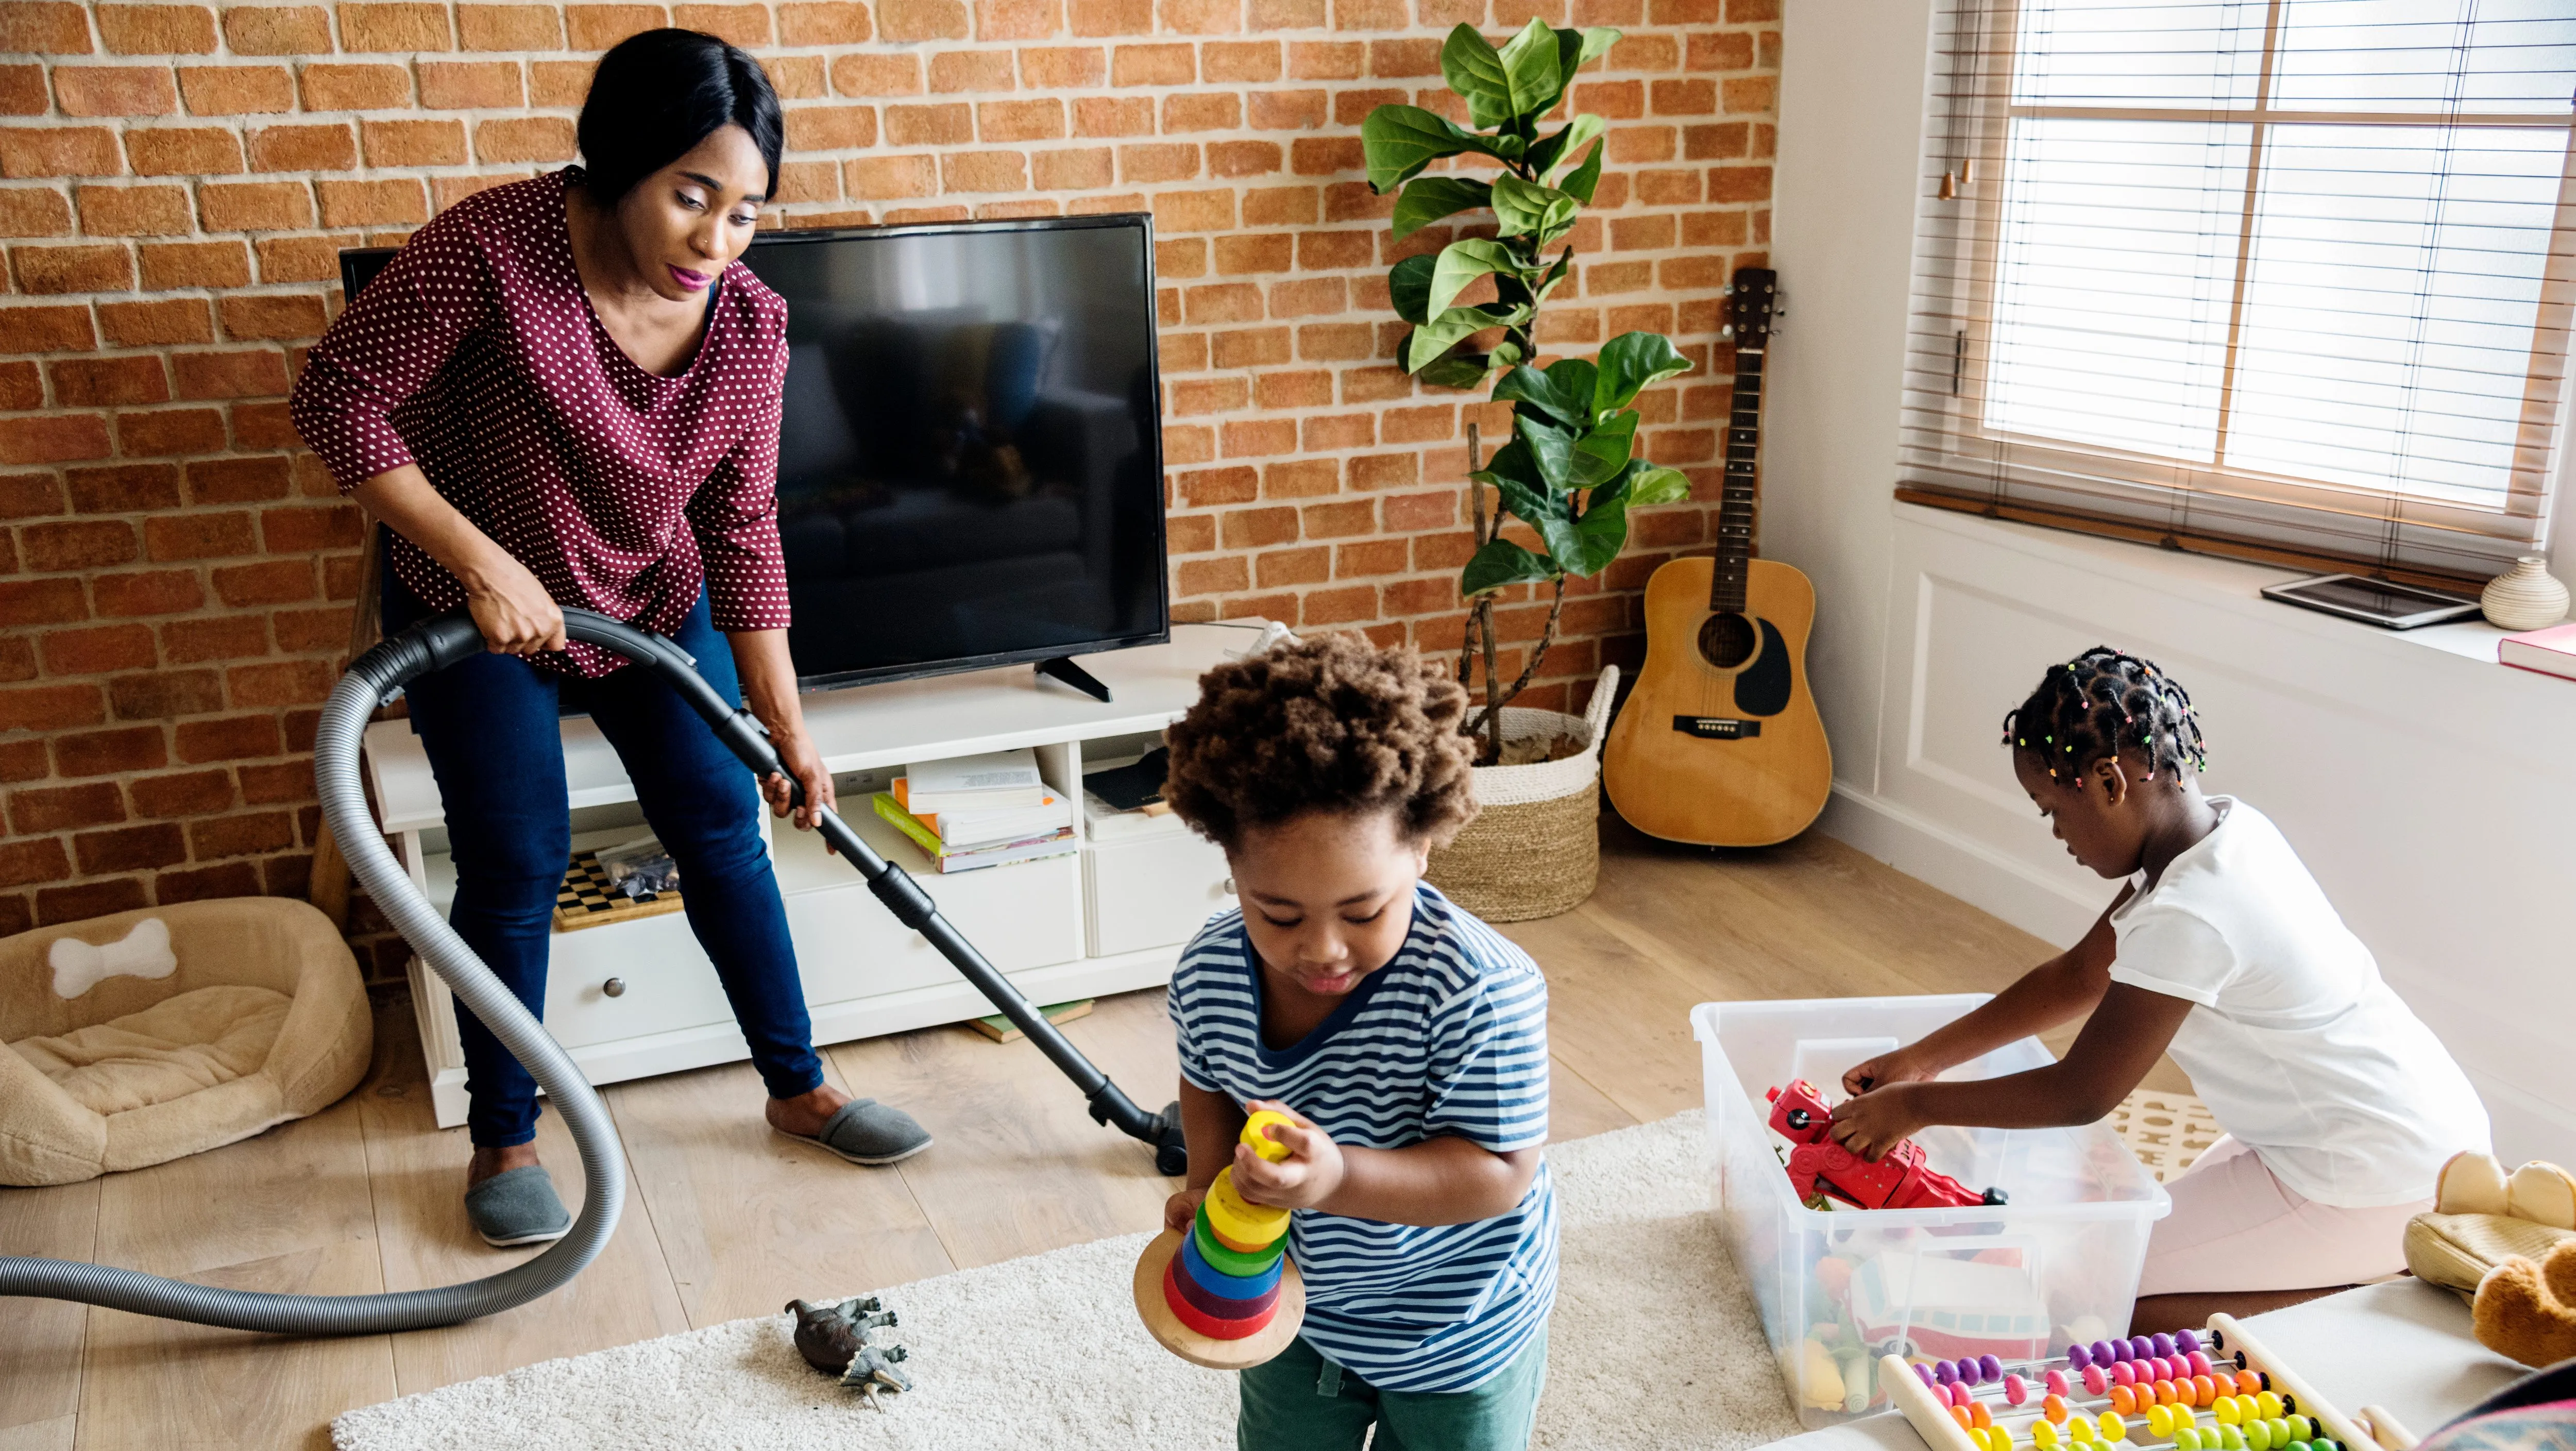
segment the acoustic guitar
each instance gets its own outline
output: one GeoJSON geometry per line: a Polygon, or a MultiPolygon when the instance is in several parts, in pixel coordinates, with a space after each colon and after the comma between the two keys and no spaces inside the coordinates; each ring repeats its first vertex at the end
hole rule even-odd
{"type": "Polygon", "coordinates": [[[1673,559],[1654,572],[1646,591],[1647,654],[1635,687],[1607,740],[1602,774],[1612,803],[1629,823],[1658,838],[1711,846],[1764,846],[1795,836],[1818,817],[1831,791],[1831,751],[1809,687],[1805,655],[1816,607],[1813,585],[1794,566],[1754,558],[1762,378],[1778,295],[1774,270],[1749,268],[1738,271],[1728,299],[1737,357],[1715,556],[1673,559]]]}

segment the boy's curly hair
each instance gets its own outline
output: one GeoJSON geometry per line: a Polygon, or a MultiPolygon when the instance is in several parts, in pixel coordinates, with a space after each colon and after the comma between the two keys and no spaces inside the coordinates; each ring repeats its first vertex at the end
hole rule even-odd
{"type": "Polygon", "coordinates": [[[1466,691],[1408,648],[1379,649],[1357,636],[1331,635],[1280,644],[1260,654],[1218,666],[1201,676],[1201,699],[1166,733],[1171,760],[1163,794],[1177,815],[1209,839],[1231,849],[1246,828],[1271,826],[1306,812],[1393,812],[1407,841],[1442,846],[1476,813],[1471,787],[1472,743],[1458,733],[1467,705],[1466,691]]]}

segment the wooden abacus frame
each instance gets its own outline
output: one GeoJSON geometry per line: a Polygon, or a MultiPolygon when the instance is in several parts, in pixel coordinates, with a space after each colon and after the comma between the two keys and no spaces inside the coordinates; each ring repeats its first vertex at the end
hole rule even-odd
{"type": "MultiPolygon", "coordinates": [[[[2416,1441],[2382,1409],[2365,1406],[2359,1419],[2346,1416],[2318,1393],[2303,1376],[2230,1315],[2213,1314],[2206,1328],[2212,1353],[2242,1356],[2242,1368],[2259,1372],[2300,1413],[2323,1428],[2348,1451],[2410,1451],[2416,1441]]],[[[1958,1423],[1947,1404],[1919,1379],[1912,1362],[1890,1354],[1879,1361],[1878,1379],[1893,1406],[1900,1411],[1933,1451],[1986,1451],[1958,1423]]],[[[2133,1438],[2119,1443],[2136,1451],[2172,1451],[2172,1443],[2133,1438]]],[[[2101,1407],[2088,1405],[2088,1413],[2099,1413],[2101,1407]]]]}

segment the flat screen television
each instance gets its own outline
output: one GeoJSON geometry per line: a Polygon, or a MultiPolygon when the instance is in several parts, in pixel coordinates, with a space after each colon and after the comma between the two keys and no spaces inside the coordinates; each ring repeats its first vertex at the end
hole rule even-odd
{"type": "MultiPolygon", "coordinates": [[[[1142,214],[762,233],[744,255],[747,266],[790,305],[789,346],[778,482],[780,524],[793,616],[788,638],[802,686],[811,689],[1058,658],[1169,639],[1151,220],[1142,214]]],[[[351,296],[392,254],[372,248],[342,254],[351,296]]]]}

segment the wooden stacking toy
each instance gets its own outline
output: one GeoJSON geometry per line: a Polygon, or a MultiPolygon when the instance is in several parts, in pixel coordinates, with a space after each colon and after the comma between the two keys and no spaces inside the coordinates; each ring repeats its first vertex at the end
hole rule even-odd
{"type": "Polygon", "coordinates": [[[2201,1451],[2408,1451],[2415,1439],[2382,1410],[2364,1406],[2356,1418],[2341,1414],[2229,1315],[2213,1315],[2206,1331],[2071,1344],[2059,1358],[2009,1363],[1993,1355],[1914,1363],[1890,1354],[1879,1363],[1879,1378],[1889,1398],[1935,1451],[2115,1451],[2201,1451]]]}
{"type": "MultiPolygon", "coordinates": [[[[1161,1344],[1188,1361],[1214,1369],[1241,1369],[1268,1361],[1287,1347],[1302,1325],[1304,1302],[1302,1280],[1286,1253],[1288,1210],[1249,1203],[1233,1186],[1230,1167],[1220,1171],[1200,1205],[1188,1235],[1166,1229],[1149,1244],[1137,1264],[1133,1285],[1139,1316],[1161,1344]]],[[[1274,1111],[1262,1110],[1248,1119],[1241,1140],[1273,1163],[1288,1156],[1289,1149],[1263,1132],[1270,1125],[1292,1122],[1274,1111]]]]}

